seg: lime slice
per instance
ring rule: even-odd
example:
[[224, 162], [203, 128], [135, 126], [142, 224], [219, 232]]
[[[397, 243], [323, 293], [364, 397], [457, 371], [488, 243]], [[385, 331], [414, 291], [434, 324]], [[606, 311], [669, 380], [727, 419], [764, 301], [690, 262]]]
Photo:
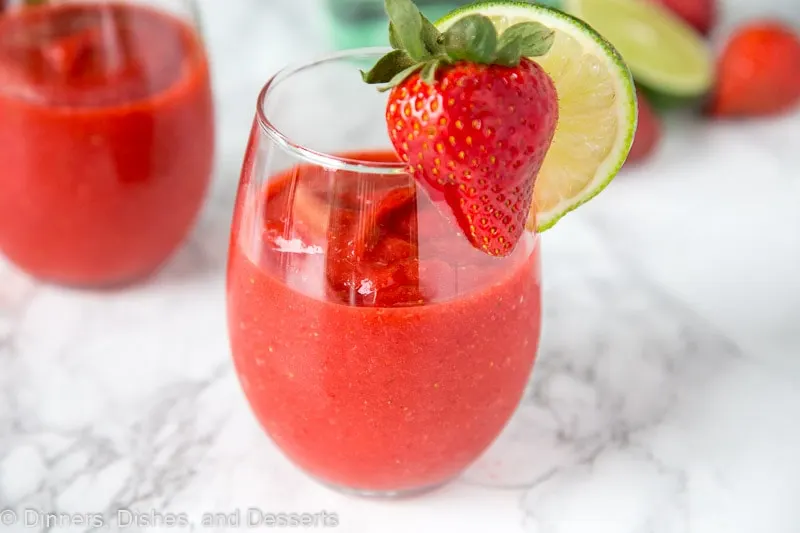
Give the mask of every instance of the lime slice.
[[714, 66], [711, 50], [701, 36], [690, 26], [662, 6], [652, 2], [638, 0], [563, 0], [563, 10], [587, 22], [614, 45], [627, 63], [637, 82], [653, 90], [678, 98], [697, 97], [707, 92], [713, 83]]
[[529, 21], [540, 22], [556, 31], [554, 45], [546, 56], [534, 58], [553, 79], [559, 96], [559, 119], [555, 136], [538, 176], [535, 189], [535, 200], [528, 226], [541, 232], [550, 228], [565, 215], [599, 194], [617, 174], [627, 156], [632, 144], [637, 122], [637, 108], [635, 90], [630, 72], [615, 49], [589, 26], [569, 15], [543, 6], [519, 2], [495, 1], [468, 5], [448, 15], [436, 24], [442, 32], [463, 16], [481, 14], [491, 18], [500, 34], [513, 24]]

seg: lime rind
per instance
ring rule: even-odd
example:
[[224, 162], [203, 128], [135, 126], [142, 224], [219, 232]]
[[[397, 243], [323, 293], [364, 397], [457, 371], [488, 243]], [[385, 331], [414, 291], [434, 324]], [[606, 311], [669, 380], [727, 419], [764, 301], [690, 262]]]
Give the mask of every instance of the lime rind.
[[510, 19], [533, 20], [540, 22], [575, 39], [587, 51], [596, 57], [602, 58], [609, 69], [614, 84], [618, 125], [624, 130], [617, 133], [614, 144], [606, 157], [596, 169], [592, 178], [579, 194], [562, 200], [560, 204], [546, 212], [537, 212], [535, 228], [540, 233], [551, 229], [565, 216], [593, 199], [608, 186], [621, 169], [632, 146], [638, 119], [637, 97], [632, 74], [619, 52], [605, 39], [587, 23], [567, 13], [544, 6], [517, 1], [490, 1], [468, 4], [452, 12], [437, 22], [436, 26], [444, 30], [463, 16], [478, 13], [492, 18], [503, 17]]

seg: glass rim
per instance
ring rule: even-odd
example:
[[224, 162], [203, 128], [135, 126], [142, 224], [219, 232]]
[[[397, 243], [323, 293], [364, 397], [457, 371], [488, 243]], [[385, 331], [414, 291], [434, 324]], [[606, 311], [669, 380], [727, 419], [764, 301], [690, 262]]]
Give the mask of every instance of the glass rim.
[[315, 150], [293, 140], [274, 125], [265, 112], [265, 106], [272, 90], [282, 82], [297, 74], [324, 64], [339, 61], [350, 58], [361, 58], [373, 57], [377, 59], [389, 52], [392, 48], [384, 47], [370, 47], [345, 50], [322, 56], [308, 62], [295, 64], [284, 67], [272, 76], [262, 88], [257, 99], [256, 112], [257, 120], [262, 131], [281, 147], [303, 160], [323, 167], [350, 172], [388, 175], [407, 174], [409, 169], [404, 162], [379, 162], [343, 157]]

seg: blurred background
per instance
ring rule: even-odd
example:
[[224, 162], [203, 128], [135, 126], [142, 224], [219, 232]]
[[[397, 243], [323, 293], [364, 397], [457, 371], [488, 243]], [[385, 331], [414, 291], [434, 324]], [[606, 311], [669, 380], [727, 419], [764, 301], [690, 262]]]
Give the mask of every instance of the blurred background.
[[[224, 2], [217, 0], [199, 0], [208, 42], [218, 103], [220, 145], [219, 164], [227, 177], [237, 174], [249, 130], [257, 92], [274, 72], [286, 64], [303, 61], [330, 50], [375, 44], [385, 44], [386, 24], [382, 0], [239, 0]], [[707, 41], [715, 56], [719, 56], [734, 32], [750, 21], [768, 18], [782, 21], [797, 30], [800, 25], [800, 2], [796, 0], [715, 0], [713, 20], [709, 25]], [[470, 3], [462, 0], [420, 0], [419, 5], [431, 19], [459, 5]], [[711, 0], [675, 0], [665, 2], [680, 7], [687, 6], [689, 11], [709, 5]], [[226, 182], [226, 188], [234, 186]]]

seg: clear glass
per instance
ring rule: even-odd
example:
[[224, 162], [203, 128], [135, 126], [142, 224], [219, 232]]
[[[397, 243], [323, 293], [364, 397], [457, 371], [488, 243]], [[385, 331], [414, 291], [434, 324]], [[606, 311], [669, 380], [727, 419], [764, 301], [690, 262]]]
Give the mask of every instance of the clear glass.
[[75, 286], [114, 286], [140, 279], [157, 270], [182, 243], [198, 215], [211, 178], [214, 150], [214, 114], [208, 62], [198, 26], [196, 5], [189, 0], [109, 1], [7, 0], [0, 12], [0, 156], [4, 173], [0, 185], [0, 250], [16, 266], [41, 280]]
[[321, 483], [365, 495], [402, 495], [430, 489], [456, 477], [496, 439], [516, 409], [532, 370], [541, 330], [539, 237], [529, 232], [509, 257], [492, 258], [471, 245], [443, 206], [435, 204], [398, 161], [390, 146], [384, 116], [387, 95], [363, 83], [358, 70], [371, 66], [385, 49], [347, 52], [277, 74], [261, 93], [241, 176], [231, 235], [227, 287], [229, 333], [239, 381], [258, 420], [290, 460]]

